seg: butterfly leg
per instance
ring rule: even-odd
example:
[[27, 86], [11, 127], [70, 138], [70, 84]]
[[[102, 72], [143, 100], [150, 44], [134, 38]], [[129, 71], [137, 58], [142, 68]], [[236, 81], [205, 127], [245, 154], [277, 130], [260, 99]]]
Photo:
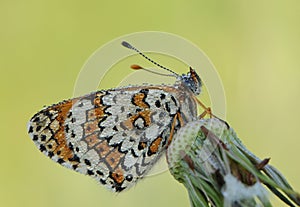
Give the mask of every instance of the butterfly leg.
[[199, 115], [199, 119], [201, 119], [205, 117], [207, 115], [209, 115], [211, 119], [213, 116], [213, 115], [211, 111], [211, 108], [209, 107], [207, 107], [206, 110]]
[[200, 100], [195, 97], [196, 98], [194, 98], [197, 103], [204, 109], [204, 111], [199, 117], [200, 119], [206, 117], [204, 116], [209, 115], [210, 117], [211, 118], [215, 116], [212, 114], [212, 111], [210, 107], [206, 107]]
[[171, 128], [170, 135], [168, 139], [168, 141], [167, 145], [168, 147], [171, 142], [174, 134], [175, 128], [175, 126], [178, 119], [179, 122], [181, 127], [182, 126], [184, 125], [184, 122], [182, 118], [180, 113], [178, 112], [177, 112], [174, 117]]

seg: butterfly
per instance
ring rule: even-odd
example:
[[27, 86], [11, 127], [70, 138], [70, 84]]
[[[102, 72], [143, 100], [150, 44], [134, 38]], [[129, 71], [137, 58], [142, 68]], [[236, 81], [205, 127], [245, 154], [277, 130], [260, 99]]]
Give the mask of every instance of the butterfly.
[[[177, 79], [174, 85], [154, 85], [130, 86], [96, 91], [86, 95], [71, 99], [46, 107], [34, 115], [30, 120], [28, 126], [28, 132], [38, 149], [50, 158], [61, 165], [94, 178], [109, 189], [115, 192], [120, 192], [133, 186], [139, 179], [143, 178], [165, 151], [176, 131], [187, 123], [197, 119], [197, 104], [203, 105], [196, 97], [201, 91], [202, 82], [195, 70], [191, 68], [187, 74], [179, 75], [155, 62], [127, 42], [123, 41], [122, 45], [138, 53], [159, 67], [170, 72]], [[145, 69], [134, 64], [133, 69]], [[211, 112], [204, 105], [205, 112]]]

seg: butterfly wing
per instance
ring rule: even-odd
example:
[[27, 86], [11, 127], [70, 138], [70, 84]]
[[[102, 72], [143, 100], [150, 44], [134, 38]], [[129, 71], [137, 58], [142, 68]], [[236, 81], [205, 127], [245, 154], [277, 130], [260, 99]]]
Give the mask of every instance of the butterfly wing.
[[133, 88], [126, 88], [95, 92], [88, 95], [72, 99], [53, 105], [42, 110], [33, 116], [29, 123], [28, 132], [37, 146], [42, 152], [55, 161], [64, 166], [93, 177], [111, 190], [118, 192], [130, 187], [146, 174], [160, 156], [164, 150], [170, 134], [171, 125], [179, 108], [176, 98], [170, 93], [162, 89], [156, 88], [149, 89], [146, 87]]

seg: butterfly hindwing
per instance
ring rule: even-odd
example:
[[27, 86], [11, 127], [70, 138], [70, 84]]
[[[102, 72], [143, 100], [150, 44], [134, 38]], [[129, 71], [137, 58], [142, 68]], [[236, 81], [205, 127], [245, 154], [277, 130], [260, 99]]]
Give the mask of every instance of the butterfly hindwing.
[[62, 165], [82, 173], [93, 177], [106, 186], [114, 191], [120, 191], [133, 185], [139, 179], [145, 175], [160, 156], [166, 147], [167, 140], [170, 135], [171, 126], [175, 116], [179, 109], [179, 105], [177, 99], [170, 92], [157, 88], [150, 88], [145, 87], [133, 88], [124, 88], [98, 91], [85, 96], [68, 100], [46, 108], [34, 115], [30, 121], [28, 131], [38, 148], [44, 153], [52, 159]]

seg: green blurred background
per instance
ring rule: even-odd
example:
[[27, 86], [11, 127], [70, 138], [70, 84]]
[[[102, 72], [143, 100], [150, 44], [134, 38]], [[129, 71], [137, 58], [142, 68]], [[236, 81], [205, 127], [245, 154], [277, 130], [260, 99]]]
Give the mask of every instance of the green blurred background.
[[[122, 35], [134, 32], [153, 30], [174, 33], [192, 41], [206, 53], [215, 65], [223, 82], [227, 100], [227, 119], [250, 150], [262, 158], [271, 157], [271, 163], [281, 170], [295, 188], [300, 191], [300, 175], [299, 156], [300, 138], [298, 133], [300, 121], [300, 57], [300, 4], [299, 0], [275, 1], [248, 1], [238, 0], [218, 1], [214, 0], [206, 1], [157, 1], [74, 1], [0, 0], [0, 47], [1, 133], [0, 156], [1, 160], [0, 179], [0, 206], [6, 207], [25, 206], [73, 206], [107, 206], [112, 207], [121, 206], [142, 207], [158, 206], [189, 206], [188, 198], [184, 187], [175, 181], [168, 172], [145, 179], [132, 189], [119, 195], [111, 193], [91, 179], [64, 168], [53, 162], [39, 152], [27, 134], [26, 124], [30, 117], [44, 105], [48, 105], [71, 97], [76, 78], [83, 64], [96, 49], [107, 42]], [[281, 202], [275, 201], [276, 206], [283, 206]]]

